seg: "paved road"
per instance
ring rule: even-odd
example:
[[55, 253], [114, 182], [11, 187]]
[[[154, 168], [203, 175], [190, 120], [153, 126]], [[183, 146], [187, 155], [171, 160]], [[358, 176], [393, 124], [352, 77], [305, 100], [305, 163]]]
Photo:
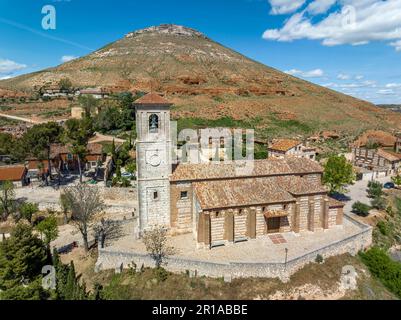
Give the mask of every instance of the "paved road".
[[37, 124], [41, 123], [40, 121], [28, 118], [21, 117], [17, 116], [8, 115], [3, 113], [0, 113], [0, 117], [6, 118], [11, 120], [15, 120], [23, 122], [25, 122], [33, 124]]
[[[344, 194], [352, 200], [348, 201], [347, 200], [344, 210], [345, 213], [351, 213], [352, 207], [352, 206], [355, 202], [359, 201], [363, 203], [370, 204], [371, 199], [367, 197], [367, 191], [366, 193], [368, 182], [369, 181], [358, 181], [353, 185], [348, 187], [349, 191], [350, 192]], [[384, 177], [386, 178], [381, 178], [375, 179], [378, 181], [382, 183], [383, 184], [391, 181], [391, 177]]]

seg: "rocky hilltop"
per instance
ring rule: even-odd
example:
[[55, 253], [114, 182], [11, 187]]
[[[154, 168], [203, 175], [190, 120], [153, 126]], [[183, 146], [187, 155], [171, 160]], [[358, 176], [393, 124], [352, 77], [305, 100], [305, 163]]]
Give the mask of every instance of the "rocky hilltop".
[[401, 126], [401, 116], [385, 109], [381, 109], [371, 104], [313, 84], [291, 76], [252, 60], [210, 39], [200, 32], [186, 27], [174, 25], [162, 25], [128, 33], [123, 38], [88, 55], [56, 67], [6, 80], [0, 81], [0, 88], [7, 89], [32, 91], [50, 84], [57, 84], [60, 79], [69, 78], [76, 87], [102, 87], [114, 91], [135, 90], [160, 92], [175, 103], [174, 115], [178, 117], [212, 119], [227, 117], [234, 119], [251, 121], [257, 119], [254, 123], [261, 128], [268, 126], [272, 121], [296, 121], [300, 126], [305, 125], [305, 131], [324, 129], [342, 130], [352, 132], [366, 128], [389, 128]]

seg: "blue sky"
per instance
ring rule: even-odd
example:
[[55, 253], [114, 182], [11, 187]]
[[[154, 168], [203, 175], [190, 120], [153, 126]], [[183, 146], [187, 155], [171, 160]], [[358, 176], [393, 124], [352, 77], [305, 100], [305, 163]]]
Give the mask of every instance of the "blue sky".
[[[110, 1], [88, 0], [1, 0], [0, 5], [0, 79], [59, 65], [64, 60], [84, 55], [120, 38], [131, 31], [163, 23], [173, 23], [195, 28], [217, 41], [267, 65], [321, 85], [377, 103], [401, 103], [401, 0], [196, 0], [159, 0], [116, 0]], [[53, 5], [56, 10], [56, 30], [46, 30], [42, 28], [42, 8], [46, 5]]]

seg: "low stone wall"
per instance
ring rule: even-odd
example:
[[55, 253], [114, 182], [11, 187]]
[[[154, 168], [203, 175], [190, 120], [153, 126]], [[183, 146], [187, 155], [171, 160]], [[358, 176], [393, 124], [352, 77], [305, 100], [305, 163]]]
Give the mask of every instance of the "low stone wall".
[[111, 200], [124, 201], [128, 199], [136, 200], [137, 198], [137, 191], [136, 187], [123, 188], [111, 187], [98, 186], [98, 188], [102, 196], [105, 200]]
[[[170, 257], [166, 260], [167, 264], [166, 269], [173, 272], [184, 272], [187, 270], [194, 272], [194, 270], [198, 276], [221, 277], [229, 276], [233, 278], [259, 277], [272, 278], [278, 277], [283, 281], [288, 281], [290, 276], [310, 262], [314, 262], [318, 254], [326, 258], [347, 253], [355, 255], [360, 251], [370, 246], [372, 242], [372, 228], [355, 220], [348, 216], [344, 217], [360, 227], [361, 231], [357, 234], [316, 250], [290, 260], [286, 263], [267, 263], [237, 262], [219, 263], [189, 259], [178, 257]], [[96, 267], [96, 271], [111, 269], [127, 268], [134, 262], [139, 268], [142, 264], [147, 267], [154, 267], [154, 262], [149, 255], [141, 253], [131, 252], [123, 252], [106, 249], [99, 249], [99, 255]]]

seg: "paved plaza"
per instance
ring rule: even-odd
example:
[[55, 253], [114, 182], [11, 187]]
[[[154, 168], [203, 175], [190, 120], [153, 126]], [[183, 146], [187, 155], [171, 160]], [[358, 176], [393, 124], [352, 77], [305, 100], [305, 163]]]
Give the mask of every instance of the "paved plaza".
[[[196, 242], [193, 238], [193, 234], [188, 234], [171, 237], [169, 239], [170, 244], [175, 248], [177, 257], [198, 260], [213, 262], [242, 262], [281, 263], [285, 262], [287, 247], [288, 253], [287, 259], [290, 260], [308, 253], [325, 247], [353, 236], [361, 232], [361, 227], [345, 218], [343, 226], [337, 226], [331, 229], [312, 232], [304, 232], [300, 234], [290, 233], [281, 234], [286, 242], [278, 241], [270, 235], [266, 235], [257, 239], [247, 241], [214, 248], [210, 250], [196, 248]], [[125, 226], [125, 236], [111, 244], [107, 249], [123, 252], [129, 252], [146, 253], [145, 248], [141, 240], [135, 240], [133, 235], [134, 225], [130, 224]]]

